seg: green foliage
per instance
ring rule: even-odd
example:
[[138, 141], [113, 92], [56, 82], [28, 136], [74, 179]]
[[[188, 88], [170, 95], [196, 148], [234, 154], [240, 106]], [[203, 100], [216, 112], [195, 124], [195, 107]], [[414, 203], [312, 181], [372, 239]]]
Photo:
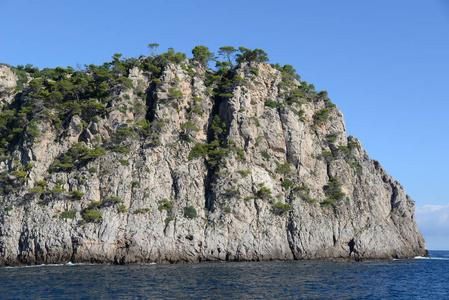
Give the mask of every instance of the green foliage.
[[210, 52], [208, 47], [202, 46], [196, 46], [192, 51], [194, 61], [195, 60], [205, 67], [207, 67], [207, 63], [212, 60], [214, 59], [214, 53]]
[[88, 206], [89, 209], [97, 209], [99, 208], [104, 204], [100, 201], [93, 201], [89, 203]]
[[331, 198], [327, 198], [323, 200], [320, 204], [320, 206], [325, 207], [325, 206], [334, 205], [335, 201], [335, 199]]
[[313, 115], [314, 123], [313, 127], [316, 128], [321, 125], [327, 122], [330, 113], [330, 109], [328, 108], [324, 108], [315, 112], [314, 117]]
[[41, 180], [39, 181], [34, 182], [37, 183], [35, 184], [41, 187], [46, 187], [48, 185], [47, 181], [43, 180]]
[[151, 130], [151, 123], [148, 119], [144, 119], [136, 123], [136, 125], [138, 129], [137, 131], [139, 132], [142, 137], [146, 138], [150, 136], [151, 136], [152, 131]]
[[281, 185], [284, 189], [291, 189], [295, 186], [294, 185], [292, 181], [288, 179], [284, 179], [284, 180]]
[[77, 211], [75, 210], [70, 210], [62, 212], [61, 213], [59, 216], [60, 219], [75, 219], [76, 217], [76, 215]]
[[338, 135], [338, 133], [331, 133], [327, 135], [326, 136], [326, 141], [329, 143], [333, 143], [335, 142]]
[[148, 46], [148, 48], [152, 51], [151, 54], [153, 57], [158, 55], [158, 49], [157, 49], [160, 45], [157, 43], [150, 43]]
[[[295, 80], [300, 82], [300, 75], [296, 74], [296, 70], [290, 65], [285, 65], [282, 67], [277, 63], [270, 66], [277, 69], [281, 72], [282, 76], [282, 80], [279, 85], [282, 87], [287, 87], [287, 88], [296, 86]], [[304, 87], [304, 83], [298, 88], [285, 92], [287, 102], [290, 106], [294, 103], [300, 103], [300, 99], [308, 97], [307, 91]]]
[[325, 193], [329, 198], [324, 200], [321, 205], [325, 205], [334, 204], [335, 201], [341, 199], [346, 195], [342, 192], [341, 188], [341, 184], [338, 180], [337, 178], [331, 178], [326, 186], [323, 187]]
[[229, 149], [224, 149], [219, 146], [219, 142], [216, 140], [209, 143], [198, 143], [193, 147], [188, 156], [188, 160], [192, 160], [201, 157], [206, 157], [209, 164], [214, 166], [218, 163], [220, 159], [224, 157], [229, 153]]
[[238, 190], [234, 187], [227, 189], [225, 189], [225, 193], [229, 196], [232, 197], [236, 197], [240, 196], [240, 191]]
[[74, 191], [70, 191], [69, 194], [72, 198], [79, 200], [84, 196], [84, 193], [80, 192], [76, 190], [72, 190]]
[[110, 196], [108, 197], [102, 202], [102, 206], [107, 205], [112, 205], [120, 203], [123, 203], [123, 200], [121, 198], [114, 196]]
[[159, 204], [158, 209], [161, 213], [163, 211], [161, 210], [166, 210], [169, 214], [172, 210], [172, 203], [165, 198], [162, 199], [158, 201]]
[[89, 209], [85, 209], [82, 214], [82, 217], [85, 222], [98, 223], [102, 221], [102, 215], [100, 211]]
[[251, 171], [247, 170], [238, 170], [237, 172], [241, 174], [243, 177], [247, 177], [250, 173], [251, 175]]
[[117, 146], [115, 147], [111, 150], [117, 153], [123, 153], [125, 154], [130, 152], [131, 150], [127, 147], [121, 147]]
[[134, 129], [131, 127], [125, 126], [118, 128], [115, 137], [117, 140], [117, 142], [120, 142], [125, 140], [130, 137], [134, 137]]
[[282, 108], [285, 106], [281, 103], [276, 101], [270, 100], [272, 99], [267, 99], [265, 103], [265, 106], [267, 106], [274, 109], [281, 108]]
[[181, 100], [183, 97], [184, 96], [182, 92], [178, 90], [174, 89], [176, 88], [173, 88], [169, 89], [169, 95], [173, 98], [179, 100]]
[[332, 152], [330, 151], [324, 151], [318, 156], [324, 158], [324, 159], [328, 164], [334, 160], [335, 160], [335, 157], [334, 157]]
[[125, 205], [121, 205], [119, 208], [119, 212], [127, 212], [127, 209]]
[[275, 212], [281, 214], [289, 210], [292, 210], [292, 206], [290, 205], [291, 204], [278, 202], [274, 204], [273, 207], [275, 210]]
[[36, 187], [30, 188], [29, 187], [28, 192], [34, 194], [40, 194], [38, 195], [42, 194], [47, 193], [47, 189], [46, 191], [42, 186], [34, 186]]
[[336, 150], [338, 153], [344, 154], [342, 155], [349, 157], [350, 155], [350, 149], [348, 147], [340, 145]]
[[92, 174], [97, 173], [97, 169], [94, 167], [92, 167], [88, 169], [88, 172]]
[[62, 154], [59, 158], [55, 160], [52, 166], [62, 171], [68, 170], [74, 167], [78, 164], [86, 164], [90, 161], [98, 157], [103, 156], [106, 152], [105, 148], [97, 147], [92, 149], [85, 147], [80, 143], [73, 143], [71, 147], [67, 152]]
[[349, 141], [348, 146], [351, 151], [352, 149], [357, 148], [359, 147], [359, 143], [357, 142], [350, 142]]
[[8, 212], [13, 210], [13, 207], [12, 206], [8, 206], [7, 208], [6, 206], [6, 211], [8, 211]]
[[351, 165], [350, 166], [356, 170], [354, 171], [358, 174], [359, 173], [361, 173], [362, 169], [363, 169], [358, 162], [353, 162], [349, 164]]
[[260, 188], [260, 189], [257, 194], [258, 198], [265, 200], [271, 200], [272, 198], [272, 193], [271, 189], [268, 188], [264, 186], [263, 182], [262, 184], [259, 184]]
[[164, 221], [165, 225], [168, 225], [171, 221], [175, 220], [171, 217], [167, 217]]
[[259, 63], [269, 61], [268, 57], [266, 52], [260, 49], [256, 49], [252, 50], [247, 48], [241, 47], [239, 47], [239, 51], [240, 53], [236, 55], [236, 61], [240, 64], [244, 62], [254, 62]]
[[237, 51], [238, 50], [231, 46], [225, 46], [219, 48], [218, 54], [223, 57], [226, 58], [231, 65], [232, 67], [233, 61], [235, 58], [235, 54]]
[[186, 121], [188, 122], [182, 123], [180, 125], [181, 129], [183, 129], [191, 131], [198, 131], [201, 129], [197, 127], [196, 124], [191, 121]]
[[196, 209], [192, 206], [189, 206], [184, 209], [184, 216], [190, 219], [196, 218], [197, 217], [197, 213]]
[[139, 188], [141, 187], [141, 186], [139, 181], [133, 181], [131, 184], [132, 188], [136, 188], [134, 187]]
[[287, 162], [283, 163], [285, 164], [279, 164], [276, 169], [276, 172], [280, 174], [288, 174], [292, 173], [291, 169], [291, 165]]
[[271, 156], [269, 155], [267, 151], [262, 151], [260, 152], [262, 156], [263, 157], [267, 160], [270, 160]]
[[305, 120], [304, 115], [305, 111], [301, 109], [300, 111], [299, 109], [299, 111], [292, 107], [289, 107], [290, 110], [302, 120]]
[[128, 160], [122, 159], [118, 161], [120, 162], [120, 164], [124, 166], [129, 166], [130, 164]]

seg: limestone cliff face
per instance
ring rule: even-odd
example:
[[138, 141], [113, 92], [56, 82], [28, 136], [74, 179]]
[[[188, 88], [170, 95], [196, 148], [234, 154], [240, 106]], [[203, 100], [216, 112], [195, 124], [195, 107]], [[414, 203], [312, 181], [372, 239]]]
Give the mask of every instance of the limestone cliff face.
[[55, 122], [57, 103], [45, 109], [37, 90], [49, 90], [52, 81], [45, 87], [33, 85], [30, 76], [23, 90], [14, 90], [18, 77], [10, 66], [0, 66], [0, 96], [2, 116], [9, 111], [26, 113], [25, 126], [4, 148], [0, 163], [1, 182], [0, 209], [0, 266], [11, 265], [88, 262], [103, 263], [185, 262], [232, 260], [349, 259], [393, 259], [427, 255], [426, 245], [414, 218], [414, 204], [400, 184], [388, 175], [377, 161], [371, 160], [357, 139], [347, 135], [343, 115], [325, 94], [308, 90], [303, 82], [293, 79], [286, 83], [285, 74], [265, 63], [244, 63], [214, 81], [210, 80], [213, 73], [195, 62], [187, 60], [181, 64], [167, 62], [158, 74], [135, 65], [125, 73], [132, 86], [111, 89], [109, 98], [101, 103], [105, 107], [91, 106], [80, 112], [65, 113], [66, 118]]

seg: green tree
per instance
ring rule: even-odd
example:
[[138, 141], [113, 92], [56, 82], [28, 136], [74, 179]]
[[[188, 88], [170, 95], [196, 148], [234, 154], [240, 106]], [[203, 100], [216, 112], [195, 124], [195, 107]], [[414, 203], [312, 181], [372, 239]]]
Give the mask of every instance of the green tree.
[[231, 46], [226, 46], [219, 48], [218, 54], [223, 57], [227, 59], [229, 63], [231, 63], [233, 66], [233, 61], [235, 58], [235, 54], [237, 51], [238, 50]]
[[200, 45], [201, 46], [196, 46], [192, 51], [192, 53], [194, 57], [193, 59], [197, 61], [202, 65], [207, 68], [207, 64], [208, 62], [213, 60], [214, 58], [214, 53], [210, 52], [208, 47], [207, 47]]
[[160, 55], [158, 53], [158, 47], [161, 46], [157, 43], [152, 43], [148, 45], [148, 47], [151, 51], [151, 55], [154, 56]]
[[236, 54], [236, 60], [239, 64], [243, 62], [264, 62], [269, 61], [268, 57], [266, 52], [260, 49], [255, 49], [253, 50], [242, 47], [239, 47], [240, 54]]

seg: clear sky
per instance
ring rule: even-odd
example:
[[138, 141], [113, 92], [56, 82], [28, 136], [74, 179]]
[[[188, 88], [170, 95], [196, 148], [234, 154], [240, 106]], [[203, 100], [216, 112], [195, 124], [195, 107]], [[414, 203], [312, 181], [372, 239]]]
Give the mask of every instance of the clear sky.
[[378, 0], [374, 1], [296, 0], [258, 1], [240, 0], [214, 1], [208, 0], [122, 1], [0, 0], [0, 61], [14, 66], [29, 63], [40, 68], [94, 63], [99, 64], [110, 60], [113, 53], [122, 53], [124, 57], [136, 57], [149, 54], [148, 43], [159, 43], [162, 51], [172, 47], [191, 56], [191, 50], [197, 45], [204, 45], [216, 52], [220, 46], [230, 46], [262, 49], [267, 52], [271, 63], [292, 64], [302, 79], [314, 84], [317, 90], [327, 90], [331, 99], [344, 112], [348, 133], [359, 138], [372, 159], [379, 160], [388, 173], [401, 183], [417, 205], [416, 216], [430, 249], [449, 249], [449, 160], [448, 156], [449, 136], [449, 97], [445, 88], [449, 86], [449, 0]]

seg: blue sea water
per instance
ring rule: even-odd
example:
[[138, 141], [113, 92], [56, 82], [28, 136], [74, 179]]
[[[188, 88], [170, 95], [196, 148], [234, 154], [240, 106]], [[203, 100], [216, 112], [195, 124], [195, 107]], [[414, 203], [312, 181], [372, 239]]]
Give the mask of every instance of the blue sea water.
[[113, 265], [51, 265], [27, 267], [0, 268], [0, 299], [183, 299], [364, 299], [449, 299], [449, 251], [430, 251], [431, 258], [420, 258], [379, 262], [292, 261], [252, 262], [236, 262], [160, 265], [154, 264], [125, 266]]

